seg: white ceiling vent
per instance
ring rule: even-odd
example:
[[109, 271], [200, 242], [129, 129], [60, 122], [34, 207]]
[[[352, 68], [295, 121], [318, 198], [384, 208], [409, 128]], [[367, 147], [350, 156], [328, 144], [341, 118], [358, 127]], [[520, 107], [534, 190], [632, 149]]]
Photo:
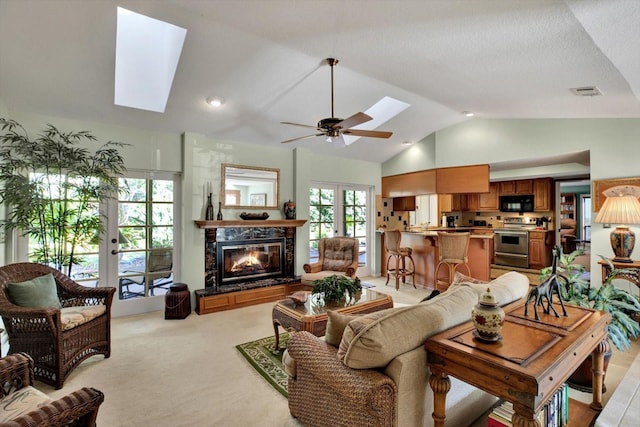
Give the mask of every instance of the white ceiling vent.
[[576, 95], [579, 96], [601, 96], [603, 95], [601, 91], [595, 86], [590, 86], [588, 87], [571, 88], [570, 90]]

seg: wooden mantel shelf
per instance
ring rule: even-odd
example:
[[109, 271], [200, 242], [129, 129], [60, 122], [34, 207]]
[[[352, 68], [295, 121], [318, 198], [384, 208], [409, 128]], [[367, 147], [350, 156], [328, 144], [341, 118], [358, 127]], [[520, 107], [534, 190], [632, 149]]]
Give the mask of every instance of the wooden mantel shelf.
[[238, 227], [299, 227], [305, 224], [307, 220], [288, 220], [225, 220], [219, 221], [197, 220], [194, 221], [198, 228], [203, 229]]

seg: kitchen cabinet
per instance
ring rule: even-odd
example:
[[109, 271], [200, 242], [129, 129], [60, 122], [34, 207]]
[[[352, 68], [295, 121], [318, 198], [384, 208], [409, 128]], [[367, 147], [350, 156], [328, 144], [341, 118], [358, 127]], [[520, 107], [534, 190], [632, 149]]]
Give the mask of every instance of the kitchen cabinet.
[[528, 179], [526, 180], [520, 180], [504, 181], [499, 183], [500, 185], [499, 191], [500, 195], [530, 195], [534, 193], [533, 186], [533, 180]]
[[436, 192], [439, 194], [456, 193], [479, 193], [489, 191], [489, 165], [479, 165], [441, 168], [435, 169], [436, 173]]
[[550, 266], [551, 264], [551, 255], [553, 244], [553, 232], [549, 231], [529, 231], [529, 267], [533, 269], [538, 269]]
[[468, 194], [467, 207], [467, 211], [476, 211], [480, 212], [485, 211], [499, 211], [499, 183], [490, 183], [489, 188], [489, 192], [485, 193], [476, 193]]
[[406, 196], [404, 197], [397, 197], [393, 198], [393, 210], [401, 212], [412, 211], [416, 210], [416, 196]]
[[553, 198], [554, 191], [553, 180], [550, 178], [542, 178], [538, 179], [534, 179], [533, 182], [534, 207], [534, 211], [552, 211], [554, 206], [554, 196]]

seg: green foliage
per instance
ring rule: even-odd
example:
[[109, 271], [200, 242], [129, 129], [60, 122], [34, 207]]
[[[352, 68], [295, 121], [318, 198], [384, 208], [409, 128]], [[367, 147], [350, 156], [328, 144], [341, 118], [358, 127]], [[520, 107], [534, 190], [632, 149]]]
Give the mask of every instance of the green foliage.
[[36, 261], [47, 264], [62, 271], [62, 267], [67, 267], [67, 274], [71, 273], [71, 266], [82, 261], [75, 253], [75, 248], [88, 244], [103, 228], [99, 208], [99, 202], [118, 194], [118, 177], [125, 172], [124, 160], [117, 150], [125, 144], [107, 142], [93, 152], [77, 145], [96, 141], [95, 137], [87, 131], [73, 132], [63, 132], [49, 124], [41, 134], [32, 140], [24, 128], [17, 122], [0, 118], [1, 133], [0, 164], [0, 201], [7, 206], [7, 218], [1, 224], [8, 230], [19, 230], [35, 242], [37, 249], [29, 256]]
[[357, 277], [353, 280], [346, 276], [342, 275], [333, 275], [325, 278], [316, 280], [313, 282], [314, 286], [312, 292], [314, 294], [323, 293], [325, 301], [330, 302], [338, 302], [348, 297], [351, 298], [362, 289], [361, 280]]
[[[640, 333], [640, 328], [637, 322], [631, 316], [640, 312], [640, 304], [634, 296], [625, 290], [617, 288], [612, 284], [612, 280], [619, 274], [636, 275], [640, 272], [636, 269], [616, 269], [607, 258], [600, 255], [601, 259], [605, 260], [609, 265], [609, 273], [603, 280], [603, 284], [598, 287], [591, 287], [590, 282], [581, 277], [585, 271], [584, 266], [574, 263], [577, 257], [585, 253], [581, 250], [577, 250], [569, 254], [562, 254], [561, 248], [558, 263], [558, 278], [565, 285], [562, 289], [563, 299], [566, 303], [608, 312], [612, 315], [612, 320], [608, 328], [610, 341], [618, 350], [623, 351], [629, 349], [631, 344], [631, 338], [637, 338]], [[551, 274], [551, 267], [546, 267], [539, 272], [542, 281]]]

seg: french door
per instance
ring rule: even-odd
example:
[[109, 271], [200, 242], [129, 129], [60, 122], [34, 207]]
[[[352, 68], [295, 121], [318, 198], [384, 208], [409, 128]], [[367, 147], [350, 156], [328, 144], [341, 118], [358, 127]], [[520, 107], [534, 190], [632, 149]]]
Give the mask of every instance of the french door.
[[357, 275], [360, 277], [369, 276], [371, 270], [370, 266], [373, 241], [370, 231], [371, 194], [373, 189], [368, 186], [362, 186], [341, 184], [313, 183], [309, 191], [309, 262], [315, 262], [318, 258], [318, 243], [321, 238], [339, 236], [354, 237], [359, 240], [359, 265]]

